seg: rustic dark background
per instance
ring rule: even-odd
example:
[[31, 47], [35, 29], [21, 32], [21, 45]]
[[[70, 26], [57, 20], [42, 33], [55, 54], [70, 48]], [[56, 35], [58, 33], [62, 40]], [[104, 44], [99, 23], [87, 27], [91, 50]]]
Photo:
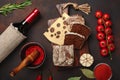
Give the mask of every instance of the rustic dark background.
[[[62, 70], [58, 70], [53, 66], [52, 59], [52, 48], [50, 42], [43, 36], [43, 32], [45, 32], [46, 31], [48, 27], [47, 24], [47, 20], [53, 18], [59, 17], [60, 16], [55, 6], [56, 6], [56, 4], [67, 2], [75, 2], [79, 4], [85, 3], [89, 3], [91, 5], [92, 9], [92, 10], [89, 16], [80, 11], [76, 11], [73, 9], [70, 10], [71, 13], [69, 14], [79, 14], [83, 15], [86, 21], [86, 25], [87, 25], [92, 29], [92, 33], [90, 37], [89, 38], [89, 49], [90, 53], [94, 56], [95, 61], [91, 68], [89, 69], [93, 70], [96, 64], [100, 63], [104, 63], [102, 62], [109, 64], [111, 67], [113, 72], [113, 76], [111, 80], [120, 80], [120, 37], [120, 6], [120, 0], [32, 0], [32, 5], [29, 6], [24, 9], [21, 9], [15, 10], [6, 16], [0, 15], [0, 34], [4, 31], [11, 22], [18, 22], [24, 19], [34, 8], [38, 8], [40, 10], [41, 14], [41, 18], [34, 26], [30, 28], [28, 34], [28, 38], [17, 47], [1, 64], [0, 62], [0, 80], [35, 80], [36, 76], [42, 71], [43, 75], [43, 80], [47, 80], [48, 74], [49, 76], [49, 70], [48, 72], [49, 68], [52, 72], [54, 80], [67, 80], [68, 77], [75, 76], [82, 76], [82, 79], [80, 80], [89, 80], [91, 79], [86, 79], [82, 74], [80, 70], [80, 68], [73, 68]], [[96, 21], [97, 20], [94, 16], [94, 14], [96, 10], [101, 10], [105, 13], [109, 13], [111, 17], [112, 23], [113, 23], [112, 28], [115, 40], [114, 39], [116, 48], [115, 50], [112, 54], [113, 60], [110, 60], [109, 57], [104, 58], [100, 56], [99, 51], [100, 50], [98, 44], [98, 42], [96, 38], [96, 31], [95, 29], [97, 24]], [[37, 42], [38, 42], [43, 45], [44, 48], [47, 55], [47, 57], [43, 66], [37, 69], [33, 70], [31, 70], [27, 68], [25, 68], [21, 71], [13, 78], [12, 79], [9, 75], [9, 72], [20, 63], [20, 59], [19, 52], [22, 46], [27, 43], [32, 41]], [[25, 1], [23, 0], [0, 0], [0, 6], [1, 6], [8, 3], [19, 3]]]

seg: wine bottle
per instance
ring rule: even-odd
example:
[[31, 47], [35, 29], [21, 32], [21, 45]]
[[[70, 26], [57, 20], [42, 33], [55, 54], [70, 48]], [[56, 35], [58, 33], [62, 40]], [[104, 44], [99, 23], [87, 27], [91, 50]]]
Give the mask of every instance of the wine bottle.
[[0, 49], [0, 64], [15, 48], [26, 38], [28, 37], [25, 36], [28, 30], [28, 27], [29, 29], [31, 25], [37, 20], [38, 20], [39, 16], [40, 18], [40, 13], [38, 9], [35, 8], [24, 20], [19, 23], [11, 23], [8, 27], [0, 36], [0, 46], [1, 44]]

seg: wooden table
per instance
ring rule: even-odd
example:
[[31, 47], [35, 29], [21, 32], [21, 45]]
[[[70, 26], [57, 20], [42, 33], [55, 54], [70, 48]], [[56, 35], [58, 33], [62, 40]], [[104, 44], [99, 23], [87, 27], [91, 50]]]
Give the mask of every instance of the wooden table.
[[[0, 80], [35, 80], [36, 76], [42, 71], [43, 75], [43, 80], [47, 80], [47, 78], [49, 75], [49, 69], [51, 70], [54, 78], [54, 80], [68, 80], [66, 79], [72, 76], [82, 76], [82, 79], [80, 80], [88, 80], [90, 79], [86, 79], [82, 74], [79, 67], [77, 68], [73, 68], [62, 70], [57, 70], [56, 67], [53, 66], [52, 57], [52, 48], [50, 42], [43, 36], [43, 32], [45, 32], [46, 31], [48, 27], [47, 24], [47, 20], [49, 19], [56, 18], [60, 16], [56, 8], [55, 9], [56, 4], [67, 2], [68, 2], [68, 0], [32, 0], [32, 5], [25, 8], [26, 9], [21, 9], [15, 10], [6, 16], [0, 15], [0, 33], [2, 33], [7, 27], [11, 22], [19, 22], [25, 18], [34, 8], [38, 8], [40, 11], [42, 16], [38, 23], [37, 23], [32, 27], [30, 29], [27, 35], [28, 35], [28, 38], [17, 47], [1, 64], [0, 62]], [[120, 9], [119, 4], [120, 6], [120, 1], [118, 0], [69, 0], [69, 1], [79, 3], [77, 4], [88, 3], [91, 5], [92, 9], [92, 10], [89, 16], [80, 11], [76, 11], [73, 9], [71, 9], [71, 15], [76, 13], [79, 14], [83, 15], [86, 21], [86, 25], [87, 25], [92, 29], [92, 33], [90, 37], [89, 38], [89, 48], [90, 52], [94, 57], [95, 61], [93, 65], [89, 68], [92, 70], [98, 63], [106, 63], [110, 65], [113, 71], [113, 76], [111, 80], [120, 80], [120, 72], [119, 74], [120, 68], [120, 44], [120, 20]], [[95, 29], [97, 24], [96, 21], [97, 20], [94, 15], [94, 14], [96, 10], [101, 10], [105, 13], [109, 13], [111, 17], [112, 23], [112, 27], [116, 49], [115, 50], [112, 54], [113, 60], [110, 60], [109, 57], [104, 58], [100, 56], [99, 52], [100, 48], [99, 48], [97, 39], [96, 38], [96, 31]], [[37, 42], [38, 42], [43, 46], [47, 55], [47, 57], [43, 66], [37, 69], [33, 70], [32, 70], [25, 68], [21, 71], [13, 78], [12, 79], [9, 75], [9, 72], [20, 63], [20, 59], [19, 52], [22, 46], [27, 43], [32, 41]], [[25, 0], [0, 0], [0, 6], [1, 6], [8, 3], [19, 3]]]

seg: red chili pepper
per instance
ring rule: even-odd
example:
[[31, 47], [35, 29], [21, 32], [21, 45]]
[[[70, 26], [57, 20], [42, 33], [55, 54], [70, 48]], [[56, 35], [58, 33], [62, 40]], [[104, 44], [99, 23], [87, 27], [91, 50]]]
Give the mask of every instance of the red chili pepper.
[[48, 78], [48, 80], [53, 80], [52, 76], [50, 75]]
[[50, 76], [49, 74], [48, 80], [53, 80], [53, 77], [51, 71], [49, 69]]
[[42, 80], [42, 75], [40, 73], [36, 78], [36, 80]]

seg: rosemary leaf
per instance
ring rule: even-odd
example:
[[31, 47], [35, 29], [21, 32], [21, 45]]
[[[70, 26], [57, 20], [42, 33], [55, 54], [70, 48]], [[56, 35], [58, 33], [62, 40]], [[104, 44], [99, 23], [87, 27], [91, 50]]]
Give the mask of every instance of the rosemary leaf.
[[3, 5], [0, 9], [0, 14], [7, 16], [7, 13], [9, 13], [16, 9], [23, 9], [23, 8], [32, 4], [31, 0], [26, 0], [26, 1], [19, 4], [9, 4], [11, 3]]

